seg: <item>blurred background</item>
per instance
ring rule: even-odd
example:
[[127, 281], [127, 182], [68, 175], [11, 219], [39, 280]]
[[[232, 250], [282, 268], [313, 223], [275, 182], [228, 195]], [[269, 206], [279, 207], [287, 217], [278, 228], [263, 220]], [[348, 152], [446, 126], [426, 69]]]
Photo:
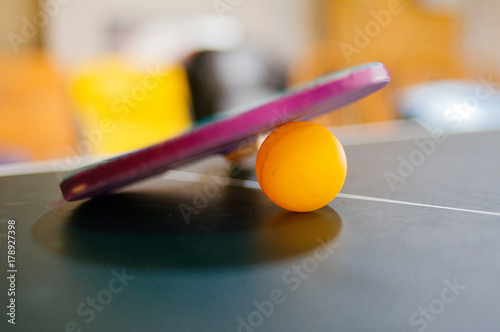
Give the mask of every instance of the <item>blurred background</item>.
[[333, 71], [368, 62], [381, 61], [391, 71], [392, 83], [380, 92], [341, 110], [320, 117], [315, 121], [326, 126], [339, 126], [413, 118], [432, 129], [448, 131], [480, 130], [500, 127], [500, 99], [495, 82], [500, 82], [500, 2], [496, 0], [187, 0], [99, 0], [0, 0], [0, 164], [62, 158], [68, 164], [78, 156], [123, 152], [145, 146], [182, 133], [194, 124], [222, 111], [257, 101], [283, 89]]

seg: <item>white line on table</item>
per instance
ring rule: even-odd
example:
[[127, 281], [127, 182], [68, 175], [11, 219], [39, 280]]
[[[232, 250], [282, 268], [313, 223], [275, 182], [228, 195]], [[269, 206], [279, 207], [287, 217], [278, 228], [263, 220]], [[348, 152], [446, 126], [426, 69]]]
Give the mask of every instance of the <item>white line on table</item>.
[[469, 209], [457, 208], [445, 206], [429, 204], [419, 203], [387, 199], [366, 196], [349, 194], [340, 193], [336, 196], [348, 199], [352, 199], [370, 201], [380, 202], [392, 204], [406, 205], [411, 206], [425, 207], [446, 210], [452, 211], [472, 213], [481, 214], [487, 215], [500, 216], [500, 213]]
[[[219, 179], [219, 183], [225, 181], [227, 185], [243, 187], [247, 188], [260, 189], [259, 183], [257, 181], [247, 180], [243, 180], [213, 175], [199, 174], [190, 172], [173, 170], [166, 173], [163, 178], [168, 179], [202, 183], [213, 183], [215, 178]], [[359, 200], [379, 202], [391, 204], [424, 207], [445, 210], [478, 214], [500, 216], [500, 212], [491, 212], [478, 210], [458, 208], [438, 205], [419, 203], [381, 198], [359, 195], [340, 193], [336, 196], [342, 198]]]

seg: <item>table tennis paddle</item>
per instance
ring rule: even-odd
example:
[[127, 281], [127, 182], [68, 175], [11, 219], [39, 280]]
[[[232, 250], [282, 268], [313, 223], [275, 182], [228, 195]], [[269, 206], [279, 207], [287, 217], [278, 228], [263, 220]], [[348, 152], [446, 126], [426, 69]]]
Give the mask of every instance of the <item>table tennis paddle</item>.
[[323, 76], [307, 84], [292, 88], [249, 107], [222, 113], [221, 115], [193, 126], [191, 130], [177, 137], [94, 164], [75, 171], [67, 175], [59, 184], [65, 201], [73, 201], [103, 194], [135, 182], [180, 166], [209, 155], [219, 153], [224, 154], [229, 153], [245, 142], [288, 122], [299, 120], [306, 120], [339, 108], [364, 97], [386, 86], [390, 80], [388, 70], [380, 63], [369, 63]]

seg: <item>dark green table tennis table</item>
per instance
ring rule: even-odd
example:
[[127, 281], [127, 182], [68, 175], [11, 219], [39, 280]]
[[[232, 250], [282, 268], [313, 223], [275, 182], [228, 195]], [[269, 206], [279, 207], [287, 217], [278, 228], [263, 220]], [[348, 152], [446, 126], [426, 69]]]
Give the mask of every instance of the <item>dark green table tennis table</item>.
[[[56, 205], [61, 198], [58, 186], [59, 178], [49, 163], [0, 167], [0, 205], [1, 331], [316, 331], [497, 331], [499, 323], [500, 291], [500, 130], [452, 134], [428, 130], [411, 121], [332, 129], [345, 146], [348, 160], [348, 177], [340, 195], [325, 208], [312, 213], [300, 214], [287, 212], [272, 204], [259, 189], [251, 168], [231, 167], [222, 158], [214, 157], [97, 199]], [[8, 265], [8, 220], [15, 220], [15, 273]], [[9, 323], [9, 302], [15, 298], [15, 325]], [[13, 275], [15, 296], [8, 292]]]

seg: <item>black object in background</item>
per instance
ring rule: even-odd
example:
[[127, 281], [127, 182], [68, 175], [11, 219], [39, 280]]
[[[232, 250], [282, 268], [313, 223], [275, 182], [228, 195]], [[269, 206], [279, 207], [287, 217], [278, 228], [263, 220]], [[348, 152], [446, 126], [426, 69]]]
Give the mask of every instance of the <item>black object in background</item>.
[[242, 106], [268, 96], [280, 90], [284, 89], [286, 80], [285, 71], [279, 66], [264, 58], [247, 51], [220, 52], [216, 51], [201, 51], [191, 55], [185, 64], [192, 96], [192, 108], [194, 120], [198, 121], [222, 111]]

